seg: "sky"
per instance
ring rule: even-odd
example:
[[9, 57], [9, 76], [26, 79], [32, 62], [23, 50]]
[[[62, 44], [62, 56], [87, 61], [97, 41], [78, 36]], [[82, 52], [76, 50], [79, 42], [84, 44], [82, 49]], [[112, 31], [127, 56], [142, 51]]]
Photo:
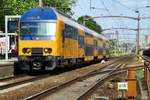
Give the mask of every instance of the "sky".
[[[140, 17], [150, 17], [150, 7], [146, 7], [149, 6], [150, 6], [150, 0], [91, 0], [91, 7], [95, 7], [97, 9], [90, 9], [90, 0], [77, 0], [77, 1], [76, 5], [73, 6], [74, 16], [72, 16], [76, 19], [81, 16], [85, 15], [89, 15], [94, 17], [97, 16], [125, 16], [136, 17], [137, 19], [138, 14], [134, 12], [137, 10], [138, 10], [140, 14]], [[97, 23], [101, 25], [102, 29], [115, 28], [129, 28], [136, 29], [137, 27], [137, 21], [132, 19], [116, 18], [96, 18], [98, 19], [94, 19]], [[131, 42], [135, 43], [135, 37], [137, 32], [132, 30], [117, 30], [119, 34], [119, 39], [120, 41]], [[144, 19], [140, 21], [140, 28], [150, 28], [150, 19]], [[150, 34], [150, 29], [148, 30], [141, 30], [140, 33], [140, 39], [141, 39], [140, 43], [144, 42], [145, 36], [145, 35]], [[117, 32], [116, 31], [116, 30], [109, 30], [107, 31], [102, 32], [106, 34]]]

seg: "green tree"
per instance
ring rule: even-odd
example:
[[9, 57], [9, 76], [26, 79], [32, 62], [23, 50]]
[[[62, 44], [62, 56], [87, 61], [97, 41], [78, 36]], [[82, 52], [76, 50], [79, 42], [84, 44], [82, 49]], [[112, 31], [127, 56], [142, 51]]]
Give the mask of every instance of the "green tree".
[[73, 15], [73, 12], [71, 11], [71, 7], [75, 4], [77, 0], [43, 0], [43, 5], [45, 6], [49, 6], [54, 7], [66, 14], [71, 15]]
[[[38, 1], [40, 0], [2, 0], [0, 4], [0, 30], [3, 30], [4, 32], [4, 25], [5, 15], [20, 15], [22, 14], [27, 10], [34, 7], [38, 7]], [[67, 14], [71, 15], [74, 13], [71, 11], [71, 7], [73, 6], [74, 3], [75, 5], [76, 0], [43, 0], [43, 6], [55, 7], [56, 8]]]
[[97, 22], [93, 20], [92, 17], [85, 15], [87, 16], [82, 16], [78, 18], [77, 22], [80, 24], [82, 24], [91, 29], [99, 33], [103, 32], [102, 31], [102, 29], [100, 25], [96, 23]]
[[115, 53], [119, 53], [119, 49], [117, 48], [119, 48], [118, 44], [118, 40], [116, 39], [112, 39], [109, 41], [110, 43], [111, 48], [110, 49], [111, 53], [110, 51], [111, 55], [117, 56], [115, 54]]
[[28, 0], [3, 0], [1, 4], [0, 5], [0, 30], [3, 30], [4, 32], [4, 25], [5, 15], [19, 15], [24, 14], [22, 13], [29, 9], [33, 7], [35, 7], [39, 4], [34, 0], [30, 1]]

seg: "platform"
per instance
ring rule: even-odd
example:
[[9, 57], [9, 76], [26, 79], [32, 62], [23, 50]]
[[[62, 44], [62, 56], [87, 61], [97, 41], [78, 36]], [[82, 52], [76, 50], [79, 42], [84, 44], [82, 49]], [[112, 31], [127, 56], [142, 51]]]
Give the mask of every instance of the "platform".
[[14, 62], [18, 61], [17, 60], [17, 58], [13, 58], [6, 61], [7, 60], [0, 60], [0, 79], [2, 79], [9, 78], [14, 76]]

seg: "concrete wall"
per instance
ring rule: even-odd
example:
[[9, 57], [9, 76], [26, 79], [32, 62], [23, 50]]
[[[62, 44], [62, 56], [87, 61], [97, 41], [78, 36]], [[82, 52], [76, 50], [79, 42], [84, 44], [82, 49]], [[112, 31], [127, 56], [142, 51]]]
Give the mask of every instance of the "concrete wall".
[[12, 77], [14, 76], [14, 68], [13, 63], [10, 63], [6, 64], [0, 64], [0, 79], [2, 79]]

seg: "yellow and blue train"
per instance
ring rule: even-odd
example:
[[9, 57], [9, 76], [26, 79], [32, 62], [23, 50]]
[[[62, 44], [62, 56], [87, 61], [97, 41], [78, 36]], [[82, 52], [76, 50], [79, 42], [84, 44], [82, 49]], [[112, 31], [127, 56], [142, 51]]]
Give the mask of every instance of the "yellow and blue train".
[[53, 70], [58, 67], [63, 67], [67, 65], [78, 64], [85, 62], [87, 62], [99, 60], [104, 58], [108, 58], [110, 57], [109, 50], [109, 46], [110, 48], [109, 42], [106, 38], [99, 34], [79, 24], [73, 20], [60, 13], [60, 12], [53, 8], [33, 8], [24, 13], [21, 17], [19, 24], [18, 55], [18, 59], [20, 66], [22, 70], [49, 70], [47, 71]]

